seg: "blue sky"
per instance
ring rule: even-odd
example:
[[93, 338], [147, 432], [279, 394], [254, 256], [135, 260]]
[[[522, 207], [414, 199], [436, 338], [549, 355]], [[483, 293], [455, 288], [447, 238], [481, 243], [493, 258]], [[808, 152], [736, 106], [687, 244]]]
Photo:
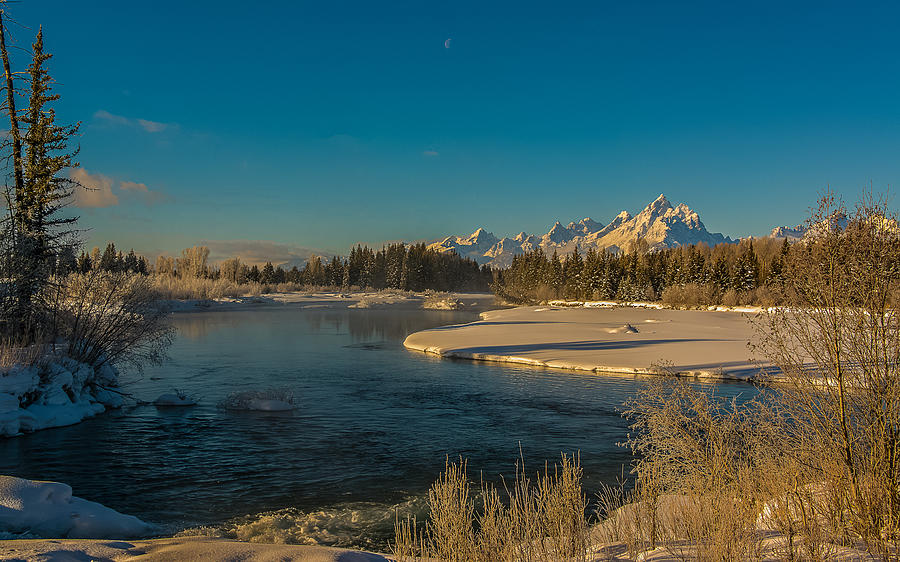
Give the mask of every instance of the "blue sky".
[[173, 3], [26, 0], [9, 7], [14, 18], [31, 29], [14, 29], [16, 42], [24, 47], [38, 24], [43, 24], [47, 49], [55, 54], [50, 69], [60, 83], [59, 117], [84, 122], [80, 156], [83, 178], [102, 188], [79, 210], [88, 246], [111, 240], [145, 253], [174, 252], [204, 239], [221, 252], [240, 247], [276, 252], [305, 247], [343, 251], [357, 241], [430, 239], [486, 227], [499, 235], [547, 231], [552, 223], [589, 216], [606, 223], [622, 209], [634, 212], [661, 193], [698, 211], [709, 229], [733, 236], [766, 234], [774, 225], [797, 224], [827, 185], [852, 201], [865, 184], [883, 192], [900, 178], [900, 77], [896, 3], [704, 2], [293, 2], [253, 4], [221, 1]]

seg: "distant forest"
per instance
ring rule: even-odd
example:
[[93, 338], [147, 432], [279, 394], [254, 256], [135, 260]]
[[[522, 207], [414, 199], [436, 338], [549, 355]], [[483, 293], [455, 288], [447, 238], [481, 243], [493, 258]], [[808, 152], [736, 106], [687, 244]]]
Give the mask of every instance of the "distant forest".
[[480, 266], [473, 260], [461, 257], [454, 253], [443, 253], [430, 249], [424, 244], [391, 244], [377, 251], [365, 246], [358, 246], [352, 249], [348, 259], [334, 257], [329, 261], [313, 255], [302, 269], [295, 266], [287, 270], [268, 262], [263, 266], [243, 264], [239, 258], [227, 259], [217, 266], [208, 264], [209, 249], [201, 245], [183, 250], [181, 257], [159, 256], [152, 268], [147, 259], [130, 251], [126, 255], [109, 242], [104, 252], [95, 247], [91, 253], [82, 252], [78, 258], [71, 261], [71, 268], [84, 273], [95, 269], [167, 276], [175, 278], [225, 280], [236, 284], [255, 283], [266, 285], [289, 283], [320, 287], [395, 289], [415, 291], [434, 290], [439, 291], [488, 292], [494, 275], [490, 268]]
[[615, 254], [590, 250], [584, 255], [576, 252], [561, 258], [557, 255], [548, 256], [540, 249], [514, 257], [510, 267], [497, 273], [492, 289], [500, 298], [519, 304], [543, 302], [555, 299], [576, 300], [663, 301], [672, 305], [755, 304], [778, 304], [782, 299], [780, 292], [784, 285], [784, 264], [792, 248], [787, 240], [766, 238], [731, 244], [719, 244], [712, 248], [704, 244], [685, 246], [654, 251], [639, 251]]
[[174, 279], [205, 279], [241, 285], [249, 283], [272, 287], [287, 284], [315, 287], [483, 292], [492, 291], [503, 300], [517, 304], [539, 303], [557, 299], [576, 301], [603, 300], [634, 301], [660, 301], [674, 305], [702, 305], [781, 304], [786, 262], [793, 246], [785, 239], [762, 238], [712, 247], [702, 244], [652, 251], [639, 247], [629, 253], [577, 252], [561, 257], [555, 253], [548, 256], [540, 249], [514, 257], [509, 269], [493, 269], [451, 252], [439, 252], [421, 244], [392, 244], [376, 250], [360, 245], [352, 249], [348, 258], [333, 257], [329, 260], [314, 256], [302, 267], [286, 268], [267, 263], [262, 266], [245, 264], [238, 258], [227, 259], [217, 265], [208, 264], [209, 248], [197, 246], [183, 250], [180, 257], [159, 256], [153, 265], [145, 258], [132, 252], [122, 253], [111, 242], [102, 253], [99, 248], [66, 260], [67, 269], [84, 273], [93, 270], [129, 272]]

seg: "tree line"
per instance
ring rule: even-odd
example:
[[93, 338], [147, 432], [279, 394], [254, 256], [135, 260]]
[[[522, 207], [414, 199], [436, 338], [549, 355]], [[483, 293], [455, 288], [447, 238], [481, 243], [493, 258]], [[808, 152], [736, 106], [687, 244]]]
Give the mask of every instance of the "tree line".
[[788, 240], [764, 239], [742, 241], [738, 244], [720, 244], [711, 248], [703, 243], [649, 252], [636, 250], [628, 253], [613, 253], [591, 249], [582, 255], [578, 250], [560, 259], [556, 252], [549, 256], [539, 249], [514, 257], [510, 267], [497, 273], [492, 289], [499, 296], [513, 303], [532, 303], [556, 299], [577, 300], [619, 300], [623, 301], [696, 300], [696, 304], [739, 304], [743, 301], [754, 301], [770, 296], [768, 289], [782, 288], [784, 281], [784, 264], [791, 247]]
[[257, 283], [268, 285], [288, 283], [322, 287], [356, 287], [378, 289], [457, 291], [488, 291], [493, 278], [493, 271], [486, 266], [479, 266], [474, 260], [430, 249], [424, 244], [390, 244], [377, 251], [362, 244], [352, 248], [348, 258], [333, 257], [329, 260], [319, 256], [311, 256], [302, 268], [295, 266], [288, 268], [267, 261], [262, 267], [245, 263], [237, 257], [227, 259], [217, 265], [209, 263], [209, 247], [196, 246], [182, 250], [180, 257], [159, 255], [152, 267], [145, 257], [138, 255], [132, 250], [127, 253], [117, 250], [114, 243], [109, 243], [103, 252], [97, 246], [89, 253], [84, 251], [70, 263], [70, 269], [84, 273], [93, 270], [135, 273], [145, 275], [153, 274], [178, 278], [222, 279], [236, 284]]

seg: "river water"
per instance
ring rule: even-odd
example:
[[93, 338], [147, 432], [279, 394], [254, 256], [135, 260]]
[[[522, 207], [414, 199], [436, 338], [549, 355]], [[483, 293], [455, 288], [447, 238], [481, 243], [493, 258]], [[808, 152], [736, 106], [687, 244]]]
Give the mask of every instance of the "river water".
[[[413, 331], [477, 319], [473, 313], [431, 311], [318, 309], [287, 307], [175, 314], [178, 334], [165, 364], [122, 376], [124, 389], [145, 402], [176, 388], [199, 398], [199, 405], [189, 408], [129, 407], [71, 426], [0, 441], [0, 474], [69, 483], [77, 495], [160, 525], [163, 533], [213, 534], [252, 540], [383, 548], [392, 531], [395, 513], [423, 512], [427, 489], [444, 467], [445, 459], [467, 458], [474, 478], [481, 472], [487, 480], [513, 476], [520, 453], [532, 472], [566, 452], [580, 451], [587, 494], [628, 474], [630, 451], [618, 445], [626, 439], [627, 423], [620, 415], [623, 402], [645, 382], [638, 378], [447, 360], [403, 349], [402, 340]], [[216, 405], [231, 392], [279, 387], [293, 392], [298, 408], [288, 413], [232, 412]], [[755, 395], [752, 385], [716, 384], [719, 395]]]

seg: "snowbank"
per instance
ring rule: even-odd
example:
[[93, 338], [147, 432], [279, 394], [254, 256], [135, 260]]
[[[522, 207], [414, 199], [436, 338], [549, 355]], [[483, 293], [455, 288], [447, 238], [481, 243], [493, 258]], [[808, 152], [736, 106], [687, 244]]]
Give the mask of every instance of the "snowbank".
[[403, 342], [407, 348], [448, 357], [500, 362], [508, 362], [555, 368], [633, 374], [672, 374], [714, 379], [750, 379], [758, 374], [761, 366], [753, 361], [747, 345], [754, 335], [752, 327], [743, 314], [732, 312], [659, 309], [653, 308], [584, 306], [568, 307], [544, 306], [499, 310], [482, 313], [482, 320], [468, 324], [441, 327], [412, 334]]
[[120, 407], [124, 401], [120, 395], [105, 389], [117, 386], [118, 374], [114, 368], [108, 365], [98, 368], [64, 357], [58, 357], [46, 365], [34, 366], [16, 366], [0, 374], [0, 437], [8, 437], [43, 429], [71, 425], [111, 408]]
[[253, 544], [228, 540], [204, 538], [164, 538], [138, 541], [80, 540], [60, 540], [54, 541], [20, 540], [0, 541], [0, 560], [128, 560], [137, 559], [148, 562], [180, 560], [209, 561], [260, 562], [282, 561], [287, 562], [388, 562], [389, 558], [373, 553], [317, 546], [274, 544]]
[[133, 516], [124, 515], [100, 504], [72, 496], [72, 488], [63, 483], [35, 481], [8, 476], [0, 476], [0, 532], [31, 535], [49, 538], [122, 538], [148, 536], [155, 528]]

